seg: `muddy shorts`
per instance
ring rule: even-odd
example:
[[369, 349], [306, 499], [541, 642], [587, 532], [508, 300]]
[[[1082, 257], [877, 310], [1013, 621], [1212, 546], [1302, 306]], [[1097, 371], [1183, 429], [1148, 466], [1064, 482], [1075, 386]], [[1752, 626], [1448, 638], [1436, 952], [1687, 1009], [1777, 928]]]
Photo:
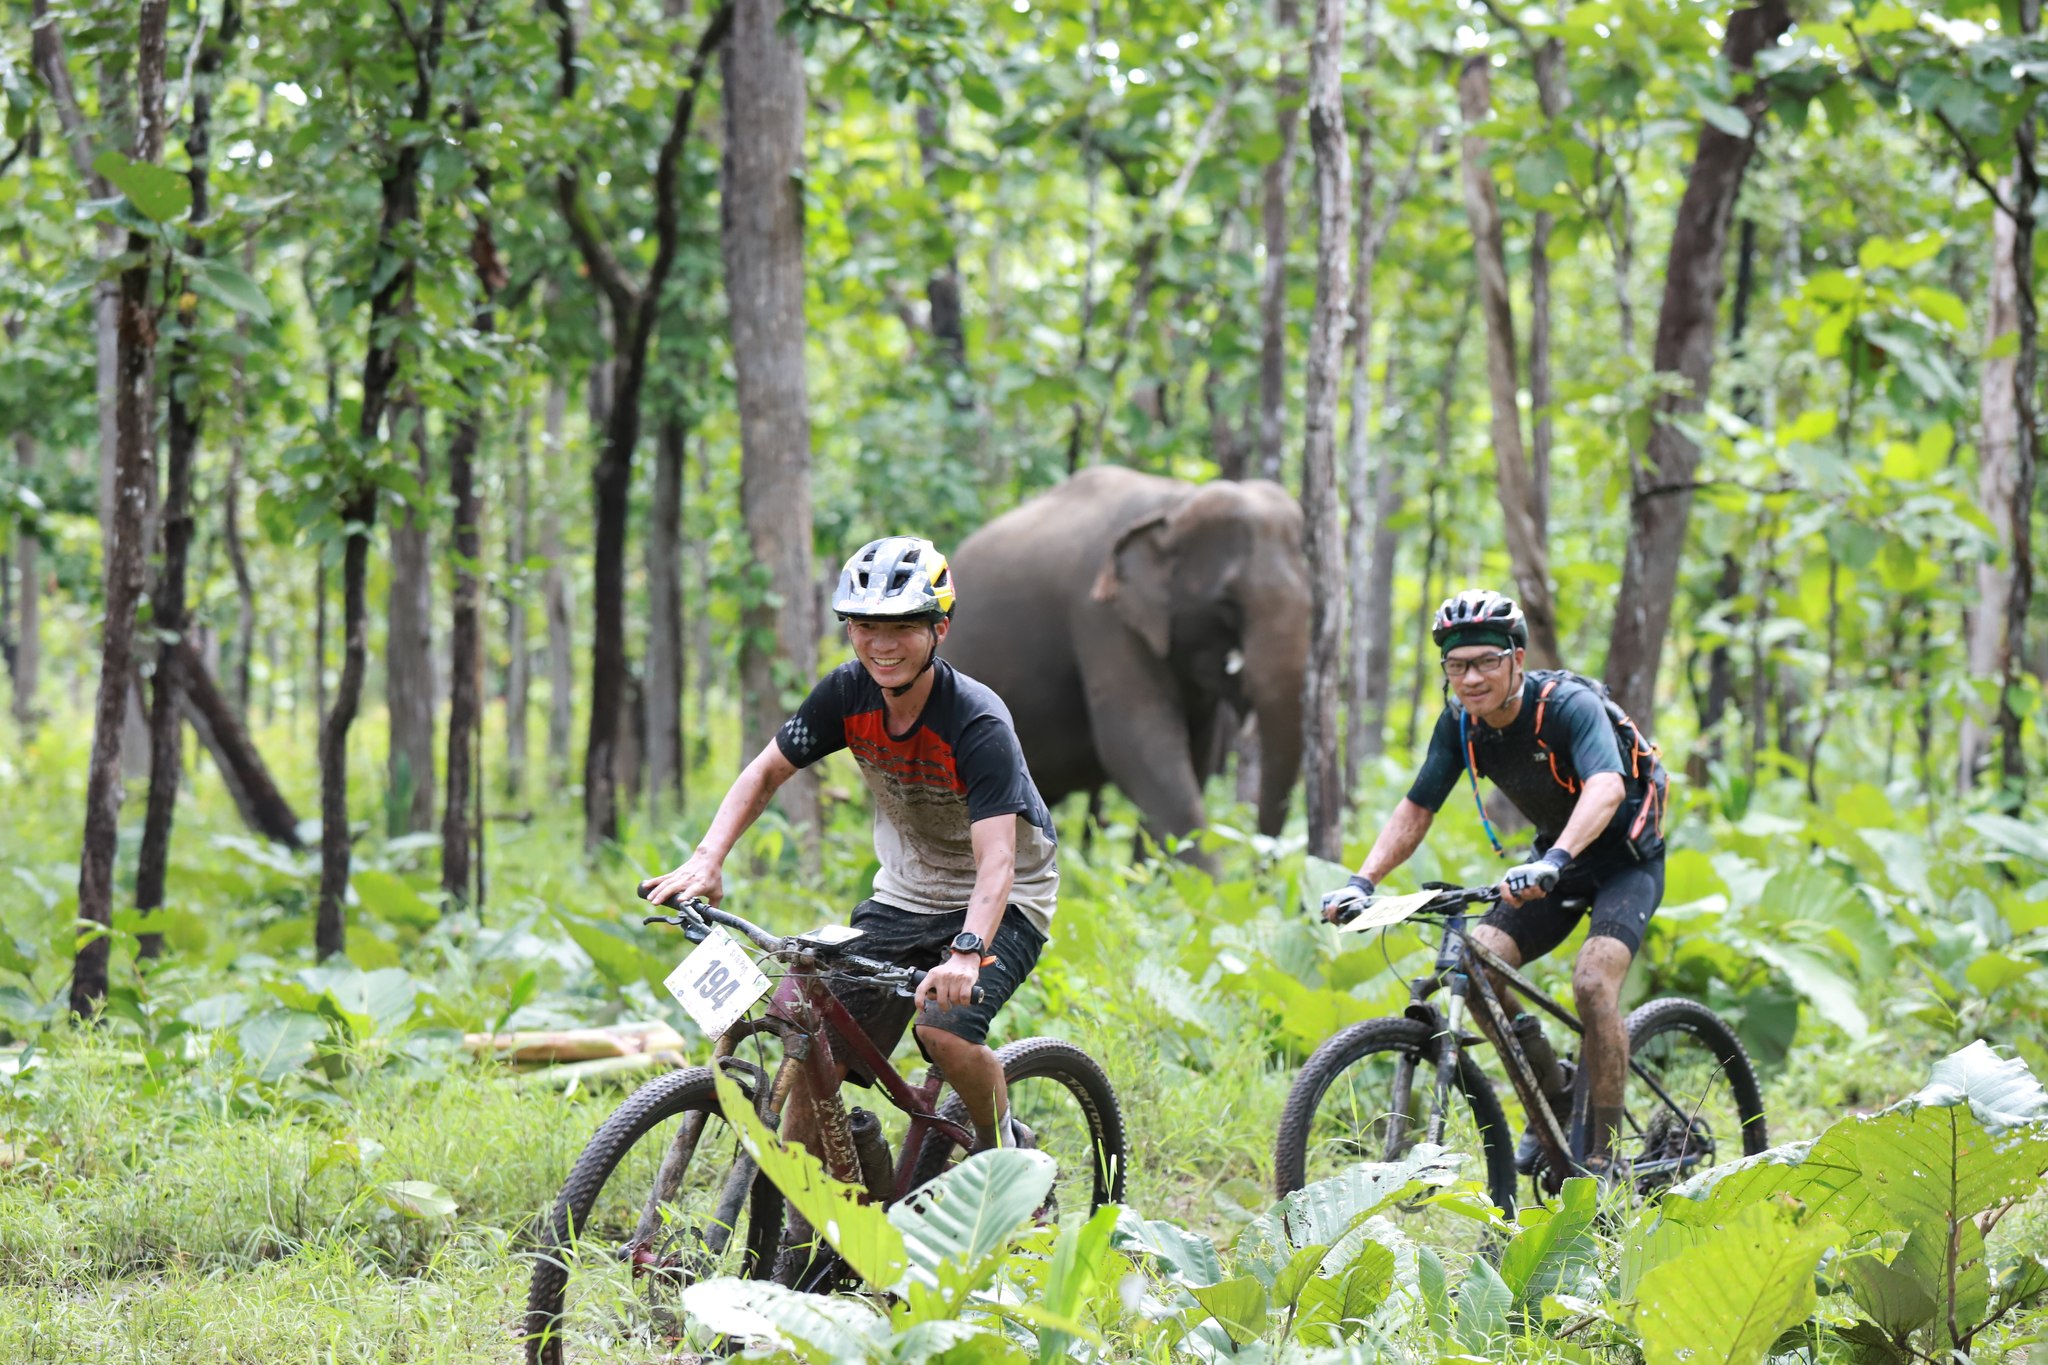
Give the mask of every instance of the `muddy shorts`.
[[[1662, 854], [1644, 862], [1618, 861], [1568, 868], [1550, 895], [1512, 907], [1499, 903], [1481, 921], [1502, 931], [1516, 943], [1525, 964], [1551, 953], [1569, 936], [1590, 908], [1589, 936], [1607, 936], [1623, 943], [1632, 955], [1638, 952], [1648, 923], [1660, 902], [1664, 891], [1665, 867]], [[1579, 903], [1566, 910], [1565, 902]]]
[[[1007, 909], [988, 951], [998, 960], [982, 967], [978, 982], [982, 995], [980, 1002], [951, 1008], [927, 1007], [918, 1023], [951, 1033], [973, 1044], [985, 1043], [993, 1017], [1033, 969], [1047, 941], [1013, 905]], [[858, 905], [849, 922], [866, 936], [849, 950], [864, 957], [924, 971], [936, 966], [947, 956], [952, 939], [964, 929], [966, 910], [937, 914], [910, 911], [871, 899]], [[834, 982], [834, 992], [884, 1055], [891, 1053], [913, 1019], [914, 1001], [886, 986], [861, 982]], [[834, 1037], [835, 1054], [844, 1061], [850, 1054]], [[853, 1079], [868, 1081], [855, 1066]]]

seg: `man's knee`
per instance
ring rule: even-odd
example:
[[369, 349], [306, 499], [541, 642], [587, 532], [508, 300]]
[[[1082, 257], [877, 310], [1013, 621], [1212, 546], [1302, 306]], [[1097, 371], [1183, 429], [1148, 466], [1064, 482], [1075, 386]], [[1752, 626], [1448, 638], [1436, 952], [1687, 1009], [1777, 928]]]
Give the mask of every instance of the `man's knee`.
[[1512, 966], [1520, 967], [1523, 963], [1520, 947], [1509, 934], [1494, 925], [1482, 924], [1473, 927], [1470, 934], [1475, 941]]
[[1604, 1014], [1616, 1009], [1621, 986], [1633, 957], [1626, 946], [1617, 940], [1602, 935], [1587, 940], [1576, 961], [1573, 976], [1575, 1002], [1581, 1015]]

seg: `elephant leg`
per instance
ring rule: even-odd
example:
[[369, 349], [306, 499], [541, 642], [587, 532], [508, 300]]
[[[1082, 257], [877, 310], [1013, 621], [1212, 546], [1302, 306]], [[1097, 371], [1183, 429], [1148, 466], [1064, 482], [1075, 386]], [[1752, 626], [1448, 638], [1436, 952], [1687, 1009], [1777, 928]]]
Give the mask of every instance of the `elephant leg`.
[[1119, 677], [1120, 686], [1088, 685], [1088, 703], [1098, 756], [1108, 777], [1140, 808], [1149, 829], [1161, 836], [1182, 837], [1205, 824], [1201, 788], [1190, 749], [1188, 723], [1175, 706], [1175, 689], [1154, 661], [1132, 659], [1140, 668]]

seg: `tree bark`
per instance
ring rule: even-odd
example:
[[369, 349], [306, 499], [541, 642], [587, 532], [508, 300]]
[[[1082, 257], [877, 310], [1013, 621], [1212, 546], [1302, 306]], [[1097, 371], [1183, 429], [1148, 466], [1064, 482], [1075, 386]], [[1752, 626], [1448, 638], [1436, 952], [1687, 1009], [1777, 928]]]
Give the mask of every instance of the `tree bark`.
[[[136, 909], [146, 914], [163, 906], [173, 819], [182, 774], [181, 683], [188, 653], [176, 647], [185, 642], [187, 565], [193, 530], [191, 503], [194, 458], [205, 418], [197, 339], [197, 296], [185, 290], [177, 309], [177, 330], [170, 349], [167, 380], [168, 428], [166, 487], [163, 508], [163, 556], [152, 598], [152, 627], [160, 641], [151, 688], [149, 788], [136, 880]], [[197, 229], [210, 218], [209, 183], [210, 126], [214, 88], [226, 52], [239, 36], [240, 20], [237, 0], [225, 0], [220, 20], [204, 37], [192, 73], [192, 111], [185, 140], [191, 201], [189, 220]], [[160, 955], [161, 936], [145, 931], [138, 946], [143, 958]], [[189, 257], [204, 258], [206, 241], [195, 231], [187, 234], [183, 249]]]
[[[320, 735], [321, 791], [321, 872], [316, 911], [315, 954], [322, 960], [345, 950], [344, 900], [349, 885], [351, 846], [347, 798], [347, 739], [359, 707], [366, 657], [366, 575], [370, 533], [377, 510], [377, 489], [360, 483], [347, 492], [337, 509], [346, 533], [343, 556], [343, 662], [332, 709], [326, 715]], [[419, 181], [425, 146], [420, 140], [403, 140], [380, 173], [380, 218], [372, 278], [383, 278], [385, 261], [396, 258], [396, 267], [372, 295], [356, 438], [367, 448], [378, 441], [401, 368], [401, 335], [393, 321], [412, 298], [417, 266], [404, 239], [420, 218]], [[445, 34], [446, 0], [433, 0], [425, 29], [408, 28], [404, 36], [414, 53], [416, 76], [409, 111], [411, 122], [424, 127], [434, 115], [434, 86]]]
[[644, 683], [647, 779], [650, 811], [655, 814], [682, 797], [682, 749], [681, 700], [686, 683], [685, 626], [682, 601], [680, 567], [688, 428], [680, 414], [672, 412], [663, 417], [657, 432], [653, 501], [649, 510], [646, 560], [648, 617]]
[[[582, 202], [579, 171], [570, 166], [557, 175], [557, 199], [586, 267], [606, 298], [613, 322], [616, 366], [610, 412], [593, 478], [595, 508], [591, 709], [584, 766], [585, 844], [587, 849], [618, 839], [617, 752], [622, 719], [627, 716], [624, 614], [626, 541], [632, 462], [638, 438], [648, 355], [665, 283], [674, 263], [681, 232], [678, 191], [680, 153], [690, 131], [695, 104], [711, 56], [736, 26], [733, 5], [727, 2], [711, 14], [678, 93], [667, 135], [658, 154], [654, 185], [655, 254], [644, 283], [634, 285]], [[559, 96], [565, 105], [574, 98], [577, 82], [575, 27], [565, 0], [549, 0], [558, 20]], [[799, 65], [797, 98], [801, 115], [801, 74]], [[795, 197], [794, 186], [785, 186], [786, 197]]]
[[1458, 83], [1461, 112], [1467, 129], [1462, 141], [1464, 199], [1472, 236], [1487, 347], [1487, 371], [1492, 413], [1490, 430], [1496, 461], [1499, 500], [1516, 594], [1528, 621], [1530, 666], [1555, 667], [1559, 660], [1555, 611], [1548, 581], [1547, 546], [1539, 518], [1538, 496], [1522, 440], [1514, 320], [1506, 266], [1504, 237], [1485, 141], [1471, 131], [1491, 116], [1490, 60], [1482, 53], [1466, 59]]
[[[549, 678], [548, 755], [550, 781], [557, 789], [567, 783], [571, 769], [571, 738], [573, 722], [573, 590], [566, 563], [567, 553], [558, 498], [550, 495], [543, 510], [541, 552], [548, 562], [543, 581]], [[546, 463], [557, 477], [562, 470], [567, 385], [557, 378], [550, 381], [545, 420]]]
[[[1632, 463], [1631, 523], [1610, 640], [1606, 680], [1618, 703], [1647, 731], [1653, 731], [1656, 684], [1685, 542], [1699, 452], [1681, 422], [1703, 408], [1712, 369], [1728, 230], [1768, 97], [1761, 80], [1737, 101], [1750, 126], [1742, 138], [1706, 122], [1701, 125], [1696, 153], [1674, 224], [1653, 354], [1653, 372], [1682, 381], [1680, 393], [1658, 388], [1647, 450]], [[1721, 53], [1732, 72], [1751, 72], [1757, 56], [1791, 26], [1787, 0], [1765, 0], [1735, 12], [1729, 20]]]
[[229, 699], [225, 696], [188, 640], [177, 646], [183, 684], [180, 695], [183, 713], [214, 762], [245, 824], [255, 833], [296, 851], [304, 845], [298, 831], [298, 818], [284, 798]]
[[532, 446], [532, 413], [530, 407], [521, 407], [516, 419], [515, 464], [513, 502], [507, 533], [507, 568], [503, 580], [505, 587], [504, 602], [507, 624], [507, 665], [505, 687], [506, 762], [504, 772], [504, 793], [516, 805], [524, 801], [529, 750], [529, 703], [531, 664], [528, 625], [528, 581], [526, 564], [531, 555]]
[[928, 328], [934, 347], [934, 357], [949, 405], [956, 412], [970, 411], [974, 403], [968, 381], [963, 299], [951, 204], [937, 179], [946, 157], [946, 127], [943, 113], [928, 102], [921, 102], [916, 109], [921, 171], [927, 192], [932, 198], [945, 234], [946, 248], [944, 259], [929, 272], [927, 280]]
[[[802, 163], [805, 87], [801, 55], [793, 36], [777, 31], [777, 0], [737, 0], [731, 41], [724, 56], [727, 126], [721, 206], [722, 238], [741, 435], [741, 504], [755, 563], [782, 604], [779, 611], [765, 594], [751, 594], [743, 607], [740, 661], [746, 752], [766, 744], [787, 713], [788, 697], [812, 678], [816, 634], [811, 559], [810, 437], [805, 359]], [[785, 785], [784, 809], [814, 845], [818, 832], [817, 783], [806, 779]]]
[[[41, 579], [39, 530], [26, 516], [17, 522], [13, 552], [18, 580], [18, 627], [14, 649], [12, 714], [24, 739], [33, 730], [38, 718], [36, 696], [40, 683], [41, 642]], [[25, 477], [35, 465], [35, 445], [26, 432], [15, 433], [16, 457]]]
[[1303, 735], [1308, 847], [1315, 856], [1341, 861], [1345, 797], [1338, 726], [1344, 592], [1347, 578], [1336, 482], [1336, 425], [1345, 333], [1350, 321], [1346, 253], [1350, 236], [1349, 152], [1341, 90], [1344, 0], [1315, 0], [1308, 87], [1308, 121], [1314, 168], [1318, 233], [1316, 292], [1308, 350], [1302, 480], [1305, 555], [1312, 589]]
[[[1554, 439], [1554, 393], [1551, 370], [1552, 334], [1551, 266], [1549, 248], [1555, 216], [1546, 210], [1534, 214], [1530, 246], [1530, 393], [1532, 410], [1530, 468], [1537, 536], [1547, 547], [1551, 456]], [[1532, 52], [1532, 66], [1541, 111], [1553, 131], [1568, 99], [1562, 68], [1563, 46], [1555, 37], [1543, 40]]]
[[[91, 1017], [107, 996], [111, 943], [113, 879], [122, 791], [121, 759], [126, 708], [132, 691], [134, 618], [144, 585], [144, 516], [154, 478], [151, 420], [150, 364], [156, 339], [149, 295], [156, 254], [148, 238], [131, 231], [127, 248], [135, 262], [120, 273], [116, 423], [118, 455], [104, 577], [105, 611], [81, 853], [77, 919], [96, 928], [82, 935], [75, 961], [69, 1008], [78, 1016]], [[140, 113], [135, 159], [154, 164], [162, 158], [167, 0], [141, 0], [138, 11], [136, 79]]]
[[[2023, 721], [2016, 704], [2027, 656], [2026, 627], [2031, 605], [2033, 536], [2032, 517], [2038, 458], [2038, 372], [2039, 344], [2036, 297], [2034, 292], [2036, 211], [2041, 185], [2036, 159], [2037, 121], [2031, 109], [2015, 131], [2016, 157], [2012, 256], [2016, 328], [2020, 340], [2013, 379], [2016, 434], [2012, 496], [2004, 529], [2011, 567], [2003, 600], [2005, 632], [1999, 700], [2000, 764], [2003, 782], [2001, 805], [2014, 816], [2024, 809], [2027, 779]], [[2021, 31], [2030, 38], [2040, 31], [2040, 0], [2021, 0]]]
[[[1276, 482], [1281, 478], [1285, 426], [1286, 258], [1290, 235], [1286, 201], [1297, 145], [1298, 102], [1302, 91], [1301, 81], [1284, 65], [1274, 87], [1281, 146], [1278, 156], [1262, 172], [1264, 255], [1261, 297], [1261, 349], [1258, 432], [1261, 475]], [[1279, 31], [1298, 30], [1300, 21], [1298, 0], [1274, 0], [1274, 19]]]
[[412, 440], [422, 498], [418, 504], [408, 500], [402, 517], [391, 530], [385, 673], [389, 729], [387, 761], [387, 813], [391, 835], [432, 830], [435, 807], [434, 733], [437, 689], [432, 652], [432, 564], [427, 519], [422, 510], [431, 506], [433, 477], [425, 408], [413, 399], [394, 412], [391, 436], [396, 439], [403, 430]]

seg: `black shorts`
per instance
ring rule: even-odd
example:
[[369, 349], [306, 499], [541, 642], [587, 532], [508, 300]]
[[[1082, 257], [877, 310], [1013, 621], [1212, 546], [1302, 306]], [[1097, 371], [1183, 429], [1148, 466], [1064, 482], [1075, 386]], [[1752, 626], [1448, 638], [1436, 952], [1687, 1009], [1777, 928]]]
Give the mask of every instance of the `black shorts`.
[[[1639, 951], [1645, 929], [1661, 900], [1665, 882], [1664, 858], [1661, 854], [1644, 862], [1618, 861], [1568, 868], [1557, 886], [1548, 896], [1513, 907], [1498, 903], [1481, 922], [1502, 931], [1515, 942], [1525, 964], [1551, 953], [1571, 934], [1591, 903], [1590, 936], [1607, 936], [1623, 943], [1632, 955]], [[1567, 901], [1580, 903], [1567, 909]]]
[[[1046, 940], [1019, 909], [1008, 906], [988, 951], [998, 960], [981, 968], [978, 984], [983, 998], [977, 1003], [945, 1008], [929, 1005], [917, 1022], [922, 1026], [935, 1027], [975, 1044], [985, 1043], [993, 1017], [1035, 967]], [[860, 956], [925, 971], [945, 959], [952, 939], [963, 930], [967, 911], [933, 914], [911, 911], [870, 899], [857, 906], [849, 922], [865, 936], [849, 949]], [[836, 982], [834, 991], [884, 1056], [892, 1052], [911, 1020], [915, 1001], [879, 984]], [[834, 1038], [834, 1050], [840, 1061], [848, 1061], [851, 1053]], [[854, 1079], [869, 1080], [856, 1065]]]

